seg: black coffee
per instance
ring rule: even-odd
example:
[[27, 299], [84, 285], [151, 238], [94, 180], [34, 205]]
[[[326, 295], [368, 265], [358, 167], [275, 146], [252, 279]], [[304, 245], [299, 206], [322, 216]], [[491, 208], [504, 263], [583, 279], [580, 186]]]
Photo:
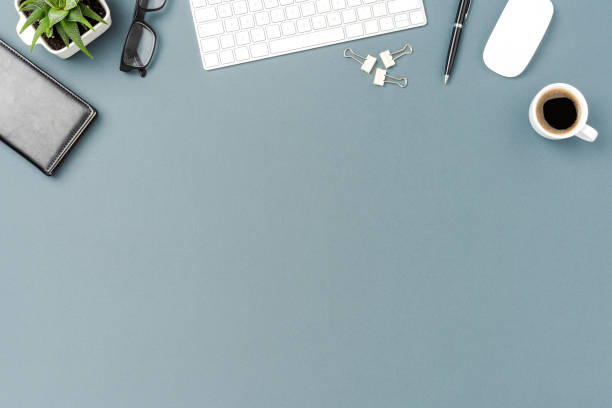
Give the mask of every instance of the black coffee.
[[554, 128], [560, 130], [566, 130], [572, 127], [576, 121], [577, 117], [577, 110], [573, 100], [563, 97], [549, 100], [544, 103], [543, 110], [545, 120]]
[[537, 115], [540, 122], [545, 129], [552, 133], [562, 134], [571, 130], [577, 123], [581, 114], [578, 101], [572, 93], [563, 89], [554, 89], [543, 95], [538, 104]]

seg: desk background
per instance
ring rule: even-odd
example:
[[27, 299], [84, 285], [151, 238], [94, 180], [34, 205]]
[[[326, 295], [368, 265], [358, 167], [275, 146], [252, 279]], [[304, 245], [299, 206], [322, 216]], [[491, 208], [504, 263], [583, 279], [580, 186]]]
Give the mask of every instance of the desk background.
[[[111, 0], [114, 27], [91, 47], [95, 61], [80, 55], [66, 63], [37, 49], [32, 59], [98, 107], [101, 116], [54, 178], [48, 178], [3, 145], [0, 152], [0, 406], [10, 408], [327, 407], [331, 408], [412, 407], [426, 408], [609, 407], [612, 403], [612, 127], [610, 111], [610, 1], [555, 0], [557, 15], [539, 53], [523, 77], [508, 81], [486, 70], [480, 56], [505, 0], [475, 1], [452, 84], [444, 88], [441, 74], [457, 1], [427, 0], [428, 27], [351, 43], [357, 51], [373, 54], [411, 41], [416, 53], [403, 59], [393, 71], [411, 79], [408, 89], [376, 88], [353, 62], [343, 59], [341, 45], [208, 73], [202, 70], [187, 1], [171, 1], [165, 10], [147, 18], [161, 36], [157, 57], [147, 79], [118, 72], [119, 56], [132, 13], [133, 1]], [[591, 103], [591, 124], [602, 132], [598, 143], [545, 141], [530, 130], [526, 113], [531, 98], [542, 86], [559, 80], [579, 86]], [[25, 53], [27, 49], [15, 36], [16, 17], [11, 1], [0, 5], [0, 37]]]

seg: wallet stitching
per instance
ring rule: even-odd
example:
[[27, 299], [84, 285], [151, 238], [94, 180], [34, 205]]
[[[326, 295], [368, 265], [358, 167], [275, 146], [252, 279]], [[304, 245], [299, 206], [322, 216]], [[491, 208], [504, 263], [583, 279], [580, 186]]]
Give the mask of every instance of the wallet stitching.
[[12, 48], [0, 40], [0, 44], [10, 52], [19, 58], [62, 89], [63, 91], [71, 96], [81, 103], [88, 109], [90, 113], [87, 118], [73, 135], [68, 138], [63, 144], [60, 150], [45, 169], [47, 171], [51, 171], [55, 166], [60, 158], [65, 154], [67, 149], [82, 133], [91, 120], [92, 115], [94, 114], [94, 110], [91, 105], [90, 105], [77, 95], [75, 94], [54, 78]]

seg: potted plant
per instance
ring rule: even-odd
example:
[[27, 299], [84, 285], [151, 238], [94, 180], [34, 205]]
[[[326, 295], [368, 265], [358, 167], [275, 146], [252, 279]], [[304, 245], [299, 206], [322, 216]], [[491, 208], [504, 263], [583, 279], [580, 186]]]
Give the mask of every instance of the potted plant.
[[69, 58], [80, 50], [91, 58], [93, 57], [85, 47], [109, 29], [112, 22], [110, 11], [105, 0], [15, 0], [15, 7], [20, 16], [17, 31], [21, 39], [31, 47], [31, 52], [36, 44], [40, 44], [49, 52], [63, 59]]

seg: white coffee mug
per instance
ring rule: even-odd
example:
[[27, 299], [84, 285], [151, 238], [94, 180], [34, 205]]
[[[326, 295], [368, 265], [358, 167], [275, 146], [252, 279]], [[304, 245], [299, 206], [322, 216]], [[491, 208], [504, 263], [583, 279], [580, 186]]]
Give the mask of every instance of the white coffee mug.
[[[529, 111], [529, 118], [532, 126], [537, 133], [546, 138], [552, 140], [561, 140], [570, 138], [575, 136], [588, 142], [594, 142], [598, 136], [597, 130], [587, 125], [588, 113], [588, 104], [583, 94], [577, 89], [570, 85], [562, 83], [550, 84], [544, 88], [536, 95], [531, 104]], [[568, 96], [575, 106], [577, 115], [576, 120], [573, 125], [565, 130], [554, 129], [551, 125], [546, 122], [541, 111], [547, 95], [554, 94], [555, 91]]]

